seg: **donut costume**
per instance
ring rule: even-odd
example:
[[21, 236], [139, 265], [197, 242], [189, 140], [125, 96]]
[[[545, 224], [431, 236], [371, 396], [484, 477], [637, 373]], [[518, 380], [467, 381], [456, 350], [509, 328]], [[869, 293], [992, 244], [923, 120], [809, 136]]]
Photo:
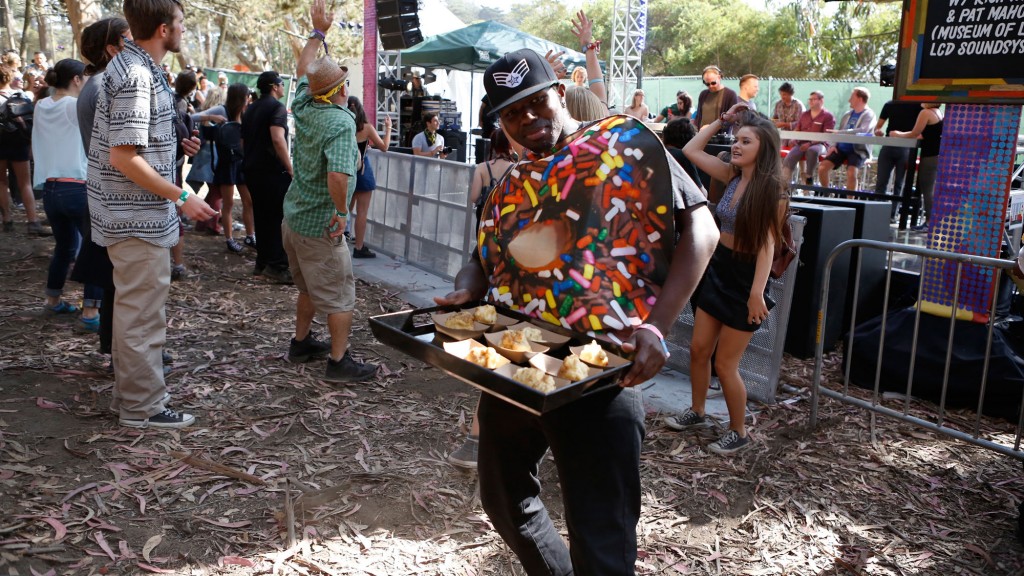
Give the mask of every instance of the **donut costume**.
[[578, 131], [564, 147], [547, 157], [518, 164], [484, 204], [478, 239], [479, 255], [486, 274], [493, 279], [486, 299], [562, 327], [591, 335], [605, 333], [615, 341], [626, 336], [649, 315], [667, 275], [675, 237], [672, 177], [664, 147], [654, 133], [630, 116], [611, 116]]

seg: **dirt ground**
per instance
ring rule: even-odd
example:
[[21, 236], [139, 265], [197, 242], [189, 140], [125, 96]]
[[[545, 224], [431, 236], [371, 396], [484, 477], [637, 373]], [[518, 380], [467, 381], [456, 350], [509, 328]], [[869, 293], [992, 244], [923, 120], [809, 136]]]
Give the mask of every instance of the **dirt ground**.
[[[290, 365], [283, 358], [291, 332], [295, 290], [251, 277], [253, 254], [229, 255], [220, 239], [189, 232], [185, 250], [192, 277], [173, 284], [168, 304], [168, 349], [175, 358], [168, 379], [175, 407], [198, 415], [197, 425], [176, 432], [121, 429], [108, 409], [112, 380], [94, 335], [77, 332], [74, 319], [42, 316], [42, 293], [52, 239], [25, 237], [22, 226], [0, 238], [0, 569], [7, 574], [231, 574], [508, 575], [524, 573], [491, 528], [477, 498], [475, 479], [444, 462], [463, 434], [477, 394], [470, 387], [374, 341], [366, 318], [404, 307], [383, 287], [361, 283], [353, 338], [358, 356], [383, 365], [377, 379], [345, 387], [320, 381], [324, 364]], [[1016, 540], [1017, 506], [1024, 496], [1021, 462], [879, 417], [873, 436], [865, 413], [826, 400], [818, 430], [807, 431], [808, 402], [762, 406], [751, 425], [756, 447], [729, 459], [704, 450], [716, 434], [678, 434], [661, 426], [659, 414], [649, 414], [642, 468], [644, 489], [637, 572], [641, 574], [828, 575], [1024, 574], [1024, 549]], [[784, 382], [806, 392], [812, 363], [785, 358]], [[542, 467], [545, 497], [559, 526], [564, 526], [553, 465]], [[1012, 434], [1009, 423], [984, 419], [986, 432]], [[81, 287], [69, 282], [67, 299], [80, 300]], [[838, 355], [825, 359], [834, 383]]]

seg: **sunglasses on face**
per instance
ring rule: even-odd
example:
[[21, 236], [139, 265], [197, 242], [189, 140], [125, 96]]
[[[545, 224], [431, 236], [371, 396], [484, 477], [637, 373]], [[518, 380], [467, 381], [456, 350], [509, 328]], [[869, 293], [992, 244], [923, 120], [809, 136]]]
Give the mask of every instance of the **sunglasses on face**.
[[704, 86], [709, 87], [717, 86], [718, 85], [718, 81], [706, 82], [708, 81], [703, 81]]

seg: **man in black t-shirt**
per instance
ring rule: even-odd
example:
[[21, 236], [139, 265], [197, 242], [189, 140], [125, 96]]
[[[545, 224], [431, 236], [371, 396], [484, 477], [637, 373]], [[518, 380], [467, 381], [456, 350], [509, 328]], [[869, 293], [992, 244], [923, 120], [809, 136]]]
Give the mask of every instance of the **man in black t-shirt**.
[[245, 112], [242, 121], [242, 133], [244, 157], [243, 172], [252, 197], [257, 240], [257, 255], [253, 275], [265, 275], [274, 282], [290, 284], [292, 280], [281, 238], [281, 226], [283, 219], [283, 201], [292, 179], [293, 171], [288, 144], [287, 110], [279, 100], [285, 93], [283, 81], [277, 72], [265, 71], [259, 77], [257, 83], [261, 96]]
[[[893, 184], [892, 195], [901, 195], [909, 158], [909, 148], [889, 146], [882, 146], [877, 162], [877, 177], [875, 189], [875, 194], [886, 194], [891, 175]], [[890, 100], [883, 106], [874, 131], [875, 136], [885, 136], [894, 131], [908, 131], [912, 130], [921, 108], [919, 103]], [[893, 201], [893, 213], [897, 203]], [[883, 126], [888, 122], [887, 128], [883, 131]]]

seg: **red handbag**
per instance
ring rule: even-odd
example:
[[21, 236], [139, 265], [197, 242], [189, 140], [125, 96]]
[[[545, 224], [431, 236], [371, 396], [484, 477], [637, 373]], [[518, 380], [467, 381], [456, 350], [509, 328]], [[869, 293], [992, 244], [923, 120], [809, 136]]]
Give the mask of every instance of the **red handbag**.
[[771, 278], [779, 279], [784, 275], [790, 264], [797, 257], [797, 244], [793, 237], [792, 230], [787, 220], [783, 227], [782, 241], [775, 244], [773, 259], [770, 272]]

